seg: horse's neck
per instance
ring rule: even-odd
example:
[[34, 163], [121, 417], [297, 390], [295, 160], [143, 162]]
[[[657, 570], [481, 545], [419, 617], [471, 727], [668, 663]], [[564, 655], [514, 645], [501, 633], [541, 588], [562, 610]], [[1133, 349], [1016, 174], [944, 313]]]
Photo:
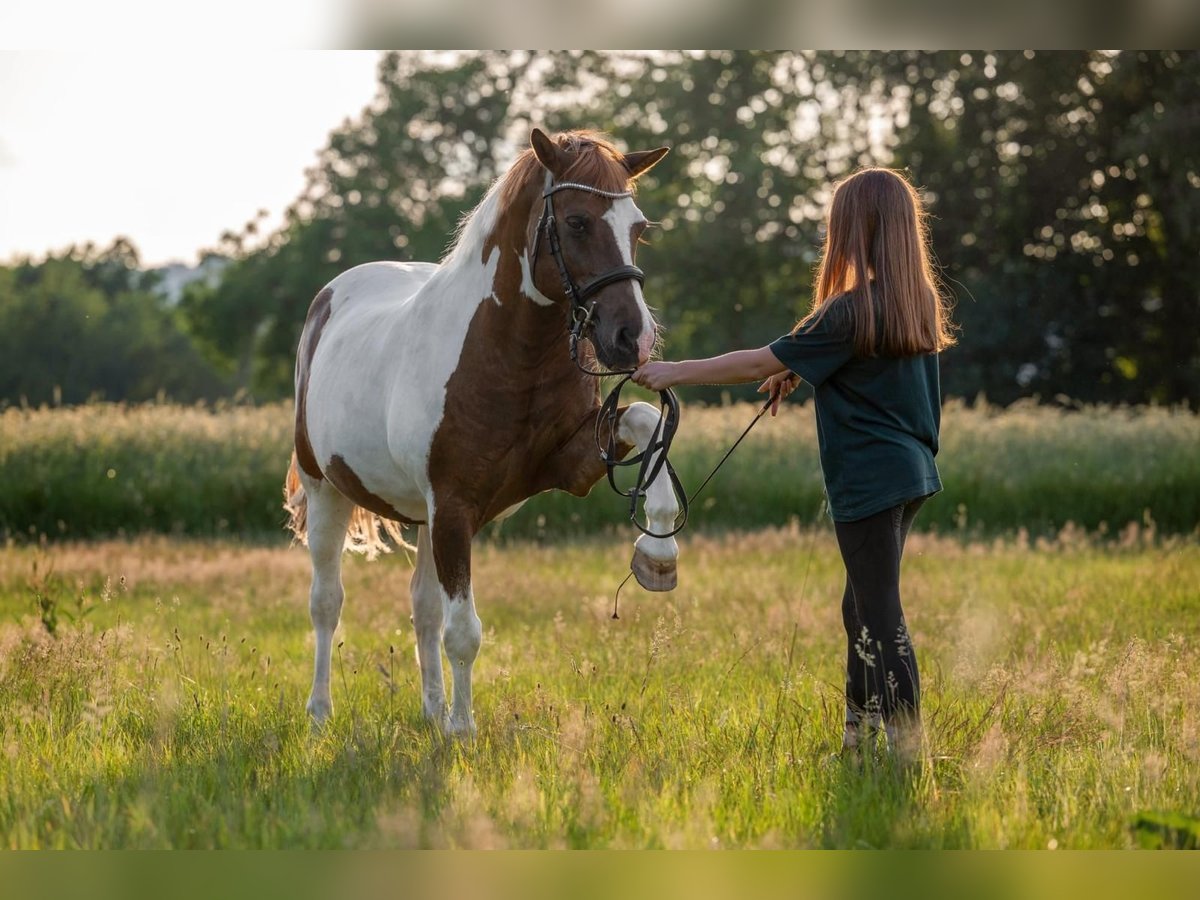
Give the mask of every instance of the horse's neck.
[[493, 297], [486, 300], [477, 311], [472, 323], [468, 341], [493, 358], [498, 366], [513, 372], [536, 372], [544, 376], [558, 378], [572, 370], [578, 372], [569, 363], [567, 322], [564, 307], [559, 303], [540, 305], [522, 291], [521, 251], [500, 247]]
[[568, 364], [566, 311], [560, 302], [550, 302], [529, 285], [535, 296], [526, 295], [525, 272], [530, 265], [528, 245], [532, 212], [538, 193], [536, 184], [523, 189], [507, 207], [500, 207], [498, 192], [491, 193], [473, 214], [463, 233], [463, 244], [448, 261], [446, 276], [455, 283], [445, 284], [439, 293], [478, 302], [481, 291], [485, 296], [474, 311], [467, 338], [463, 353], [491, 357], [496, 365], [513, 370], [546, 370], [552, 374], [564, 359]]

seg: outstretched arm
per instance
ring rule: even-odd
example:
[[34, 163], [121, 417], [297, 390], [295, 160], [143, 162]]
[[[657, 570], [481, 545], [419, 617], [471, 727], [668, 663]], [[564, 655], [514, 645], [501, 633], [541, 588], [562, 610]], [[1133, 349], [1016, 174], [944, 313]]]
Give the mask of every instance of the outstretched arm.
[[632, 377], [635, 382], [651, 390], [662, 390], [678, 384], [735, 384], [765, 379], [788, 370], [767, 346], [756, 349], [735, 351], [711, 358], [676, 362], [650, 362], [638, 369]]

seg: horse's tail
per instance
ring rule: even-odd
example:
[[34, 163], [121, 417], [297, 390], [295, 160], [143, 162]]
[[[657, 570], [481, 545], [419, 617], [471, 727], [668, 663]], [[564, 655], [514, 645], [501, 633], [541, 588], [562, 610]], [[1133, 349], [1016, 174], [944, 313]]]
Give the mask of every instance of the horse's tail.
[[[360, 506], [355, 506], [348, 527], [344, 549], [363, 554], [371, 561], [380, 554], [392, 552], [392, 546], [385, 539], [385, 534], [395, 546], [406, 551], [416, 553], [416, 548], [405, 540], [400, 525], [392, 520], [382, 518]], [[288, 526], [297, 542], [307, 545], [307, 514], [308, 500], [299, 475], [297, 459], [294, 452], [284, 485], [284, 508], [289, 516]]]
[[286, 475], [283, 491], [284, 502], [283, 507], [289, 516], [287, 527], [292, 533], [296, 542], [307, 545], [307, 497], [302, 483], [300, 479], [296, 454], [293, 451], [289, 468]]
[[[368, 560], [373, 560], [381, 553], [391, 553], [393, 545], [409, 553], [416, 553], [416, 547], [405, 540], [399, 523], [379, 516], [361, 507], [356, 506], [352, 514], [346, 537], [345, 549], [354, 552], [364, 554]], [[384, 534], [391, 539], [391, 544], [384, 539]]]

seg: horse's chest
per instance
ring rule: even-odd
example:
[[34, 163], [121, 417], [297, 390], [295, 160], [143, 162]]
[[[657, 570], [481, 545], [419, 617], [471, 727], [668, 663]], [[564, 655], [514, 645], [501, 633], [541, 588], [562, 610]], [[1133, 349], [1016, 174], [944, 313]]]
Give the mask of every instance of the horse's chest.
[[514, 417], [506, 420], [484, 414], [479, 408], [461, 418], [453, 417], [448, 407], [447, 415], [435, 433], [429, 456], [429, 476], [437, 507], [448, 500], [465, 509], [481, 524], [500, 516], [533, 495], [556, 486], [548, 474], [557, 467], [563, 427], [561, 421], [544, 418], [540, 421]]

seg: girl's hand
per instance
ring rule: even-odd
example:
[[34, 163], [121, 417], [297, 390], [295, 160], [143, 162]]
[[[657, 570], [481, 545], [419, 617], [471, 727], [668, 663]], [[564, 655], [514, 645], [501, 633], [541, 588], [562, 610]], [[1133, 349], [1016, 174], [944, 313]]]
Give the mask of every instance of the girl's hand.
[[800, 378], [793, 373], [785, 370], [769, 377], [758, 388], [759, 393], [768, 392], [772, 399], [771, 406], [771, 413], [772, 417], [777, 415], [780, 402], [785, 399], [799, 386]]
[[647, 363], [634, 372], [631, 377], [634, 382], [652, 391], [662, 391], [679, 383], [677, 368], [679, 363], [660, 361]]

